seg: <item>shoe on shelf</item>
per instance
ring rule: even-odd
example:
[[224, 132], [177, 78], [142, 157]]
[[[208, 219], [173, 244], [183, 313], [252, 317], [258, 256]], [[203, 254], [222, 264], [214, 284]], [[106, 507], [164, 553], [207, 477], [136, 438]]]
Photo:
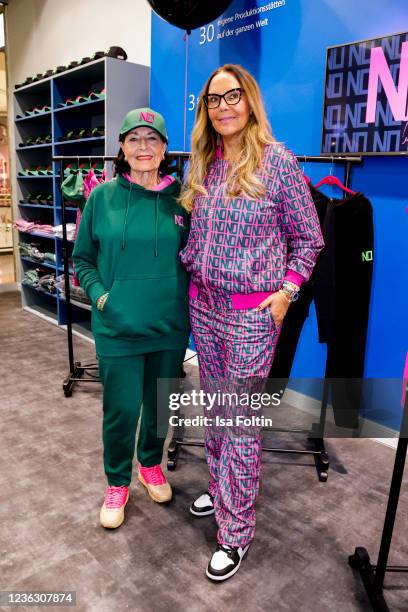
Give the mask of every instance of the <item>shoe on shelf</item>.
[[206, 492], [201, 495], [191, 504], [190, 508], [190, 512], [195, 516], [199, 517], [203, 517], [211, 515], [215, 513], [214, 506], [214, 497], [208, 492]]
[[103, 527], [113, 529], [118, 527], [124, 522], [124, 509], [129, 497], [129, 488], [126, 486], [108, 486], [105, 493], [105, 499], [100, 511], [100, 522]]
[[156, 465], [151, 467], [144, 467], [139, 464], [138, 479], [146, 488], [149, 495], [155, 502], [162, 503], [170, 501], [172, 497], [172, 490], [163, 473], [160, 465]]
[[101, 136], [101, 137], [105, 135], [105, 131], [104, 126], [98, 126], [91, 129], [90, 133], [91, 137], [97, 137]]
[[208, 565], [206, 570], [206, 574], [208, 578], [214, 581], [223, 581], [233, 576], [238, 570], [249, 548], [249, 543], [245, 548], [237, 547], [232, 547], [225, 545], [218, 544], [217, 548]]

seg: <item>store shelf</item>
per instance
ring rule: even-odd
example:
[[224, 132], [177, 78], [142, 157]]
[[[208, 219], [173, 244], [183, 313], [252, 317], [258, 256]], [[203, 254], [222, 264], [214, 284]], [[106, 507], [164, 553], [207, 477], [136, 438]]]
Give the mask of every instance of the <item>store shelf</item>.
[[57, 113], [65, 112], [66, 113], [70, 111], [74, 111], [78, 109], [82, 109], [84, 107], [89, 107], [87, 108], [97, 105], [103, 105], [105, 101], [106, 98], [100, 98], [102, 99], [92, 100], [87, 102], [83, 102], [78, 104], [68, 106], [60, 108], [56, 108], [54, 112]]
[[16, 117], [15, 122], [16, 123], [27, 122], [31, 120], [35, 120], [38, 118], [47, 117], [51, 117], [52, 111], [48, 111], [46, 112], [38, 113], [31, 115], [22, 117], [17, 119]]
[[[22, 285], [23, 302], [22, 306], [24, 310], [41, 318], [46, 321], [58, 326], [57, 305], [57, 301], [48, 299], [47, 296], [41, 296], [38, 292], [30, 291], [25, 291], [25, 286]], [[41, 303], [33, 301], [36, 298], [41, 299]]]
[[53, 240], [57, 237], [53, 236], [55, 235], [43, 234], [39, 232], [32, 232], [20, 230], [18, 230], [19, 232], [20, 233], [33, 236], [50, 239]]
[[24, 287], [36, 292], [38, 294], [53, 298], [57, 301], [58, 297], [56, 293], [50, 293], [46, 291], [41, 290], [28, 284], [23, 280], [21, 283]]
[[[35, 103], [27, 106], [27, 108], [31, 108], [44, 106], [46, 104], [50, 107], [50, 99], [46, 99], [50, 97], [50, 88], [52, 76], [33, 82], [13, 90], [15, 98], [19, 98], [24, 96], [24, 95], [28, 94], [32, 97], [37, 96], [42, 99], [39, 103]], [[45, 96], [45, 101], [41, 103], [41, 101]], [[19, 114], [17, 111], [15, 114]]]
[[49, 268], [55, 271], [56, 269], [56, 264], [53, 264], [39, 261], [29, 257], [20, 255], [20, 258], [22, 261], [34, 264], [38, 266], [45, 267]]
[[37, 149], [41, 148], [52, 147], [52, 143], [46, 143], [44, 144], [31, 145], [23, 146], [18, 146], [16, 150], [17, 151], [37, 150]]
[[[61, 243], [63, 239], [61, 238], [63, 237], [55, 236], [57, 240], [61, 241]], [[72, 243], [76, 242], [72, 239], [67, 239], [68, 242]]]
[[55, 142], [55, 146], [62, 146], [74, 144], [91, 143], [91, 142], [100, 141], [105, 139], [105, 136], [97, 136], [99, 137], [84, 138], [72, 140], [67, 140], [59, 141]]
[[[89, 156], [96, 155], [116, 155], [118, 147], [118, 127], [129, 109], [149, 106], [149, 68], [126, 61], [104, 57], [24, 86], [14, 90], [14, 118], [35, 107], [52, 106], [51, 110], [15, 119], [14, 142], [24, 144], [15, 148], [19, 170], [30, 167], [51, 166], [53, 155]], [[39, 217], [41, 223], [49, 223], [54, 226], [62, 224], [62, 206], [61, 202], [59, 164], [52, 164], [54, 175], [31, 175], [17, 176], [17, 188], [14, 195], [14, 208], [15, 218], [20, 215], [30, 219]], [[66, 324], [66, 308], [63, 300], [28, 287], [22, 290], [22, 305], [42, 316], [54, 318], [60, 326]], [[57, 262], [53, 270], [58, 274], [64, 273], [61, 264], [63, 258], [62, 237], [35, 232], [20, 231], [22, 241], [45, 239], [46, 249], [55, 250]], [[70, 131], [82, 129], [91, 130], [97, 126], [104, 130], [104, 136], [94, 136], [69, 140], [57, 140]], [[75, 303], [73, 323], [90, 328], [90, 318], [88, 310], [83, 303]], [[68, 99], [75, 99], [79, 95], [89, 96], [90, 92], [97, 92], [106, 89], [105, 97], [60, 108], [56, 106]], [[25, 201], [31, 191], [31, 195], [52, 194], [53, 205]], [[52, 134], [52, 143], [25, 145], [27, 140]], [[65, 208], [69, 222], [74, 221], [78, 208], [68, 204]], [[41, 266], [45, 264], [21, 256], [21, 265], [27, 268], [29, 264]], [[69, 239], [69, 253], [75, 241]], [[108, 167], [109, 178], [113, 174]]]
[[27, 203], [23, 203], [19, 202], [18, 205], [20, 207], [33, 208], [49, 210], [54, 210], [54, 206], [52, 205], [37, 204]]
[[56, 175], [41, 175], [39, 176], [17, 176], [17, 179], [33, 180], [40, 179], [49, 179], [60, 178], [60, 176]]
[[[89, 304], [88, 304], [74, 300], [71, 295], [71, 303], [72, 305], [87, 311], [92, 311], [92, 306]], [[62, 294], [60, 294], [59, 297], [60, 300], [64, 302], [66, 301]]]

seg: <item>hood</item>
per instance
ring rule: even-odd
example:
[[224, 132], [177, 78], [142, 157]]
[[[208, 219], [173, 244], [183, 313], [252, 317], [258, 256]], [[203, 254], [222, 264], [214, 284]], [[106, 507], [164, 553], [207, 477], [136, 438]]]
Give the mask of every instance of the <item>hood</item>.
[[117, 175], [116, 179], [121, 186], [126, 189], [135, 193], [140, 192], [145, 197], [150, 197], [155, 198], [158, 193], [162, 196], [172, 195], [174, 196], [178, 196], [181, 184], [178, 178], [175, 178], [174, 182], [169, 185], [158, 192], [159, 191], [151, 190], [147, 189], [135, 183], [131, 182], [126, 179], [121, 175]]

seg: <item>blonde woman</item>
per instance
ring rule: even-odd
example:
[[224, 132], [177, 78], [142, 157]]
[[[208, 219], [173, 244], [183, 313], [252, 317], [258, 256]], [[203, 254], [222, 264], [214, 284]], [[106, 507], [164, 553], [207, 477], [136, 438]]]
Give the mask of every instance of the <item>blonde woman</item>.
[[[259, 381], [267, 378], [272, 362], [281, 324], [291, 302], [296, 299], [300, 284], [309, 278], [323, 244], [318, 218], [308, 188], [294, 156], [273, 138], [258, 86], [254, 78], [242, 66], [226, 64], [213, 72], [205, 84], [199, 102], [192, 137], [192, 154], [189, 172], [180, 199], [183, 206], [192, 213], [189, 241], [181, 253], [182, 263], [191, 274], [190, 297], [190, 318], [199, 361], [201, 384], [208, 389], [221, 385], [223, 391], [260, 390]], [[259, 488], [261, 460], [261, 440], [259, 428], [232, 427], [206, 429], [205, 448], [210, 477], [208, 490], [194, 501], [190, 509], [195, 516], [215, 515], [218, 527], [217, 546], [205, 573], [211, 580], [222, 581], [235, 574], [254, 537], [255, 525], [255, 503]], [[229, 416], [242, 413], [239, 406], [224, 408]]]

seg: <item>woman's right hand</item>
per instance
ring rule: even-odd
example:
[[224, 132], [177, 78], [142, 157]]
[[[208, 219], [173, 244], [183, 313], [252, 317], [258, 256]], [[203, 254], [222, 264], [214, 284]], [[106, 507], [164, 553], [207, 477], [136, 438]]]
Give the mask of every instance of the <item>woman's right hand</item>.
[[104, 307], [109, 295], [109, 292], [106, 292], [100, 296], [97, 300], [96, 302], [96, 306], [97, 310], [102, 311], [103, 311]]

